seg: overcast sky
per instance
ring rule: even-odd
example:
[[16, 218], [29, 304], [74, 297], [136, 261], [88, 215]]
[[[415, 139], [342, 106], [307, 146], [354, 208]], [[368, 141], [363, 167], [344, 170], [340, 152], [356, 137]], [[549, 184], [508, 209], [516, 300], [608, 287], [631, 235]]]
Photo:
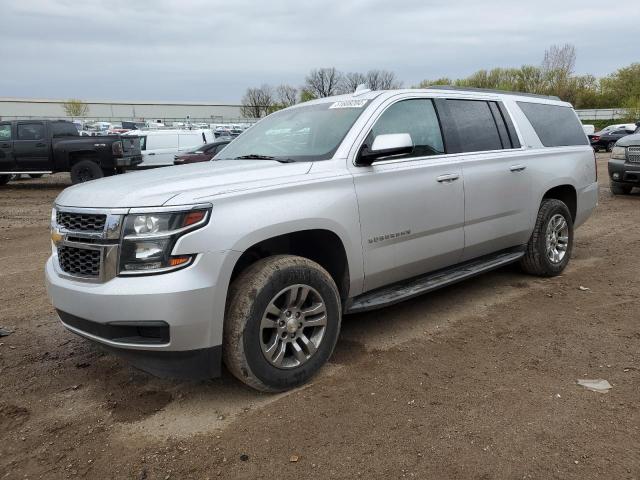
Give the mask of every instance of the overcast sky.
[[577, 50], [577, 72], [602, 76], [640, 59], [640, 0], [631, 0], [606, 6], [608, 2], [584, 0], [449, 0], [305, 0], [207, 0], [0, 0], [0, 97], [208, 101], [238, 102], [246, 88], [264, 83], [302, 85], [307, 72], [314, 67], [334, 66], [343, 71], [364, 71], [375, 68], [393, 70], [407, 87], [427, 78], [467, 76], [478, 69], [540, 63], [545, 49], [552, 44], [573, 43]]

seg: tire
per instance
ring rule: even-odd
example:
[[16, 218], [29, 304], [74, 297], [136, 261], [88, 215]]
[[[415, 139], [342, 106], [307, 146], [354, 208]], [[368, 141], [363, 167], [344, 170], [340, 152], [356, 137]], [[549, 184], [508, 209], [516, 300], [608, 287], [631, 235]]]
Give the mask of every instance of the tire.
[[29, 174], [29, 177], [32, 179], [38, 179], [44, 176], [42, 175], [44, 174]]
[[632, 192], [633, 186], [624, 184], [616, 183], [611, 182], [610, 187], [611, 191], [613, 195], [628, 195]]
[[[573, 221], [569, 210], [565, 203], [556, 199], [544, 199], [541, 204], [537, 217], [533, 233], [527, 245], [525, 254], [520, 263], [522, 269], [528, 274], [545, 277], [557, 276], [564, 270], [570, 259], [573, 243]], [[553, 225], [555, 225], [560, 216], [566, 224], [566, 229], [556, 233], [556, 249], [550, 248], [554, 243], [552, 237], [550, 246], [546, 243], [549, 230], [554, 231]], [[556, 261], [549, 258], [556, 253], [562, 257]], [[557, 240], [566, 237], [565, 241]], [[563, 224], [557, 224], [558, 228]], [[553, 220], [554, 224], [550, 225]]]
[[612, 152], [613, 148], [614, 147], [616, 143], [615, 141], [612, 141], [607, 144], [606, 149], [607, 152]]
[[[286, 255], [276, 255], [257, 261], [240, 274], [230, 287], [224, 324], [223, 359], [228, 370], [238, 379], [254, 389], [267, 392], [275, 392], [287, 390], [303, 384], [319, 371], [332, 354], [339, 334], [341, 321], [341, 301], [336, 285], [329, 273], [316, 263], [306, 258]], [[306, 298], [299, 306], [290, 306], [299, 303], [303, 296], [301, 287], [309, 288]], [[298, 291], [294, 295], [298, 302], [291, 302], [287, 291]], [[304, 346], [310, 341], [318, 348], [314, 352]], [[283, 356], [268, 352], [270, 344], [274, 346], [271, 352], [284, 351]], [[324, 307], [324, 315], [318, 306], [321, 301]], [[281, 363], [277, 366], [279, 356]]]
[[104, 173], [98, 164], [94, 160], [84, 159], [86, 160], [81, 160], [73, 164], [70, 171], [71, 179], [73, 184], [76, 184], [104, 177]]
[[11, 175], [0, 175], [0, 186], [6, 185], [11, 180], [13, 176]]

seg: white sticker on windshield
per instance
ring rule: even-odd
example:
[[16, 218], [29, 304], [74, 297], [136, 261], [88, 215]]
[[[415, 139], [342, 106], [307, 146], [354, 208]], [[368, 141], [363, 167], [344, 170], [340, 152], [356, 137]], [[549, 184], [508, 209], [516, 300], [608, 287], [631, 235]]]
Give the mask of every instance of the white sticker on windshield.
[[358, 99], [360, 100], [350, 100], [338, 101], [334, 103], [329, 107], [330, 109], [351, 108], [362, 108], [367, 102], [367, 100]]

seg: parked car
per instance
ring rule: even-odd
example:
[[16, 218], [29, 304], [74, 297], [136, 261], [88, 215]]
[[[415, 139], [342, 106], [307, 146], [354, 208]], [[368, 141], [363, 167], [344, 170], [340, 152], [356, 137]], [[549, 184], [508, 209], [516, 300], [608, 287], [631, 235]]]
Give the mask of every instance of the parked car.
[[412, 89], [380, 92], [369, 91], [306, 102], [269, 115], [230, 143], [210, 163], [135, 173], [65, 190], [56, 199], [52, 217], [53, 252], [46, 265], [47, 292], [67, 329], [117, 351], [142, 368], [160, 375], [206, 377], [219, 375], [222, 359], [232, 374], [245, 383], [262, 391], [284, 391], [308, 381], [330, 357], [339, 335], [342, 315], [384, 307], [514, 262], [529, 274], [547, 277], [561, 274], [570, 260], [575, 228], [584, 223], [597, 205], [596, 159], [572, 106], [555, 98], [472, 90]]
[[142, 155], [142, 161], [139, 165], [139, 168], [145, 168], [166, 166], [173, 165], [174, 157], [179, 154], [213, 141], [214, 137], [210, 130], [156, 129], [158, 130], [136, 130], [126, 133], [124, 136], [130, 135], [139, 138]]
[[583, 124], [582, 127], [586, 135], [591, 135], [595, 134], [595, 126], [591, 124]]
[[134, 166], [142, 161], [139, 141], [135, 138], [116, 135], [80, 136], [76, 127], [72, 122], [47, 120], [21, 120], [19, 121], [0, 121], [0, 185], [6, 184], [14, 175], [23, 174], [35, 175], [59, 172], [70, 172], [72, 183], [78, 183], [108, 176]]
[[179, 165], [210, 161], [214, 156], [230, 143], [231, 139], [217, 140], [216, 141], [199, 147], [197, 147], [192, 150], [176, 156], [174, 158], [174, 165]]
[[629, 130], [634, 131], [637, 127], [637, 125], [632, 123], [625, 123], [623, 124], [615, 124], [609, 125], [605, 127], [598, 132], [598, 134], [603, 134], [616, 130]]
[[593, 135], [589, 136], [590, 142], [595, 151], [606, 150], [607, 152], [611, 152], [614, 146], [619, 139], [620, 139], [635, 132], [635, 125], [633, 125], [633, 129], [624, 128], [610, 131], [603, 133], [599, 132]]
[[629, 195], [634, 187], [640, 187], [640, 126], [635, 134], [625, 136], [619, 140], [613, 148], [611, 157], [608, 163], [608, 170], [610, 178], [610, 186], [611, 190], [614, 195]]

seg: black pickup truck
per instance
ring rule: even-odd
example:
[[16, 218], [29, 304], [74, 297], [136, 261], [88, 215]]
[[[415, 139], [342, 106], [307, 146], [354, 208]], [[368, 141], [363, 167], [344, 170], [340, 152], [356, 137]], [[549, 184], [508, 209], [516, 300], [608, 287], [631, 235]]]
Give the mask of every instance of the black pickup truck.
[[95, 136], [81, 136], [72, 122], [57, 120], [20, 120], [18, 121], [0, 121], [0, 185], [5, 185], [15, 174], [26, 174], [37, 175], [45, 173], [70, 172], [73, 184], [119, 173], [142, 162], [139, 138], [115, 135]]

